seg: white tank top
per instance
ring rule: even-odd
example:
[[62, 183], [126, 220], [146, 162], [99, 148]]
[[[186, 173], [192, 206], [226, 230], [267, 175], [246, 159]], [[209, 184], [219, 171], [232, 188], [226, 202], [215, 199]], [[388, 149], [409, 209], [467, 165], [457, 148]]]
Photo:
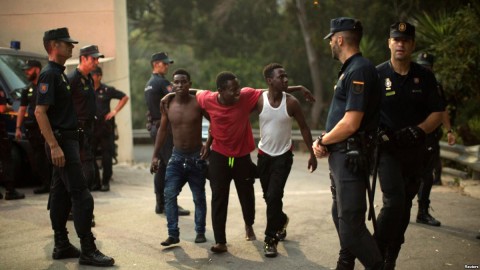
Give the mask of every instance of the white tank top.
[[292, 140], [291, 142], [292, 118], [288, 115], [286, 103], [286, 93], [282, 93], [282, 100], [280, 106], [277, 108], [273, 108], [268, 101], [267, 90], [263, 94], [263, 108], [259, 116], [260, 128], [260, 135], [261, 139], [258, 145], [258, 148], [265, 153], [271, 156], [279, 156], [291, 149]]

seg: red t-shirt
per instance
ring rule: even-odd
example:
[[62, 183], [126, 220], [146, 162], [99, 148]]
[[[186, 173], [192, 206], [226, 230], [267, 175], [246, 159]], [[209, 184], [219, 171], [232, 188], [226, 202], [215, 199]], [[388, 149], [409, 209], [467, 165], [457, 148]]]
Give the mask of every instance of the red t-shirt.
[[249, 119], [250, 112], [255, 108], [259, 97], [263, 91], [246, 87], [241, 89], [239, 101], [233, 105], [227, 106], [220, 104], [217, 99], [218, 92], [205, 91], [200, 93], [196, 96], [199, 105], [209, 113], [211, 121], [210, 126], [211, 133], [214, 139], [212, 145], [212, 150], [228, 157], [242, 157], [252, 152], [255, 148], [251, 125]]

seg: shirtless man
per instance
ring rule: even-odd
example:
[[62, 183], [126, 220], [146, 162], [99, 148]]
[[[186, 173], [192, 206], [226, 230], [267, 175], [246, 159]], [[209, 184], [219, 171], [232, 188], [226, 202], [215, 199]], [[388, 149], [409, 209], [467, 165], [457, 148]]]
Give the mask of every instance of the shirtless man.
[[206, 194], [205, 196], [206, 170], [207, 166], [204, 155], [205, 151], [202, 142], [201, 132], [202, 128], [202, 111], [195, 97], [189, 94], [189, 89], [191, 85], [190, 75], [186, 70], [178, 69], [173, 74], [173, 91], [175, 95], [170, 101], [168, 108], [163, 108], [159, 131], [156, 137], [154, 152], [152, 159], [151, 170], [155, 173], [158, 169], [158, 154], [166, 140], [168, 124], [170, 121], [173, 137], [173, 142], [174, 146], [172, 155], [167, 165], [166, 172], [164, 193], [165, 197], [165, 211], [167, 219], [168, 238], [160, 244], [166, 247], [179, 242], [178, 213], [177, 198], [183, 186], [188, 182], [193, 195], [195, 207], [195, 228], [197, 235], [195, 239], [195, 243], [201, 243], [206, 242], [205, 234], [206, 214]]

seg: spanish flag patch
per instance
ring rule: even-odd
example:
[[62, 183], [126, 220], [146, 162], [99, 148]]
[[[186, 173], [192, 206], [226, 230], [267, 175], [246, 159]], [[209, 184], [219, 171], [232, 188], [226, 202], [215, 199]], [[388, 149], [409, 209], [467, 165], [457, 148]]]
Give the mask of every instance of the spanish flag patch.
[[353, 83], [353, 93], [356, 94], [360, 94], [364, 92], [364, 82], [360, 81], [355, 81], [351, 82]]

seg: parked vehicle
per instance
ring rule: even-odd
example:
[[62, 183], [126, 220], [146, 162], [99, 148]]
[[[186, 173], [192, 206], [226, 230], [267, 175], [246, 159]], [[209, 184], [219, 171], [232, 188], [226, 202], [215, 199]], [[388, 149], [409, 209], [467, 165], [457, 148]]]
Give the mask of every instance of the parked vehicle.
[[15, 140], [15, 131], [17, 114], [20, 104], [20, 99], [22, 90], [30, 86], [30, 84], [21, 68], [25, 61], [29, 59], [35, 59], [46, 65], [48, 60], [46, 56], [36, 53], [0, 47], [0, 86], [6, 94], [7, 102], [13, 107], [13, 111], [2, 114], [0, 116], [6, 123], [7, 131], [12, 144], [13, 175], [18, 185], [35, 184], [41, 184], [32, 174], [30, 163], [31, 153], [31, 148], [28, 141], [23, 137], [20, 141]]

